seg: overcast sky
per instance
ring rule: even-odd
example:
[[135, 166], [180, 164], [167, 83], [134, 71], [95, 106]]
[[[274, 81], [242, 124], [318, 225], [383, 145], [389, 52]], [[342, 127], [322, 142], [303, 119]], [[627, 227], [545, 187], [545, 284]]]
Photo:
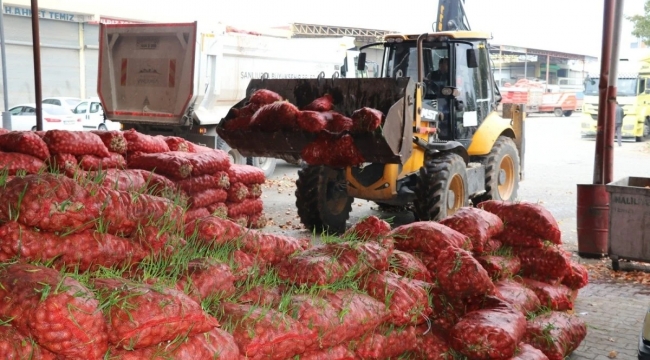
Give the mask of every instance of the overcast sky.
[[[165, 1], [135, 0], [40, 0], [41, 8], [54, 5], [84, 12], [112, 12], [114, 16], [179, 22], [198, 20], [202, 25], [220, 22], [237, 26], [279, 26], [296, 22], [389, 30], [418, 33], [430, 31], [435, 16], [438, 0], [403, 0], [399, 1], [337, 0], [316, 1], [312, 0], [199, 0]], [[471, 29], [491, 32], [494, 37], [491, 43], [536, 48], [599, 56], [601, 47], [603, 15], [603, 0], [465, 0]], [[625, 15], [642, 14], [644, 0], [625, 0]], [[630, 34], [632, 28], [629, 22], [625, 20], [621, 42], [621, 50], [627, 49], [633, 40]], [[29, 0], [13, 0], [18, 3], [29, 4]]]

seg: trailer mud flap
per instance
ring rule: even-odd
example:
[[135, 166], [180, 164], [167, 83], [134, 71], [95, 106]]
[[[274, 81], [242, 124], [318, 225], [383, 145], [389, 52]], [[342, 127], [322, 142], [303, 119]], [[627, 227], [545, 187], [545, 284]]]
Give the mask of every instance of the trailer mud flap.
[[[412, 140], [415, 84], [407, 78], [393, 79], [268, 79], [252, 80], [247, 89], [246, 98], [233, 107], [238, 109], [247, 104], [249, 98], [256, 90], [263, 89], [274, 91], [299, 108], [303, 108], [317, 98], [329, 93], [334, 98], [334, 111], [350, 117], [354, 111], [363, 107], [370, 107], [381, 111], [385, 116], [385, 120], [381, 127], [372, 133], [353, 134], [355, 144], [367, 162], [392, 163], [404, 163], [410, 156], [412, 149]], [[243, 156], [284, 158], [299, 160], [304, 147], [316, 139], [316, 134], [305, 132], [300, 130], [290, 131], [265, 132], [258, 130], [247, 130], [228, 131], [223, 127], [235, 117], [230, 112], [221, 122], [217, 129], [218, 134], [233, 148], [238, 150]]]

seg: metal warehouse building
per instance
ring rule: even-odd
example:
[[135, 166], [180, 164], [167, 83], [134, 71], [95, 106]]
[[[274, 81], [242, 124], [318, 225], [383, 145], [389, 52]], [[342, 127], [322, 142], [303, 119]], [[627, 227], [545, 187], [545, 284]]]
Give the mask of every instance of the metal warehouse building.
[[[75, 13], [41, 8], [39, 12], [40, 23], [41, 57], [43, 96], [60, 96], [89, 97], [96, 96], [99, 25], [99, 21], [113, 23], [118, 22], [129, 23], [129, 21], [107, 18], [99, 18], [95, 15]], [[29, 7], [4, 4], [3, 13], [6, 46], [9, 101], [10, 105], [26, 102], [34, 102], [34, 78], [31, 21], [31, 11]]]

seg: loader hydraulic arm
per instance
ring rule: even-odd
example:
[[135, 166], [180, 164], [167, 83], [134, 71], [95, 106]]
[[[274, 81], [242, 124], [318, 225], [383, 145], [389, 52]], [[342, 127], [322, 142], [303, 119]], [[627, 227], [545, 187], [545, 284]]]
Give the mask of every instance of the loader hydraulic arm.
[[469, 25], [464, 6], [464, 0], [439, 0], [436, 17], [433, 28], [435, 32], [467, 30], [471, 30]]

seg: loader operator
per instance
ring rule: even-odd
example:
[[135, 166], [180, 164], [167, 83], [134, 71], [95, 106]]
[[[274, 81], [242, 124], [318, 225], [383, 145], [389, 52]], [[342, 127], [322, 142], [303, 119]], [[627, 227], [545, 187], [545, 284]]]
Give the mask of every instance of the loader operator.
[[449, 84], [449, 58], [440, 58], [439, 63], [438, 70], [435, 70], [429, 73], [427, 77], [426, 82], [432, 85], [435, 83], [434, 87], [439, 89]]
[[[449, 85], [449, 58], [444, 57], [439, 59], [438, 70], [430, 71], [425, 80], [427, 87], [426, 93], [428, 98], [429, 95], [440, 95], [440, 90], [444, 87]], [[441, 115], [439, 119], [440, 123], [439, 134], [443, 139], [449, 137], [449, 122], [450, 118], [449, 105], [447, 99], [442, 98], [438, 98], [436, 103]]]

